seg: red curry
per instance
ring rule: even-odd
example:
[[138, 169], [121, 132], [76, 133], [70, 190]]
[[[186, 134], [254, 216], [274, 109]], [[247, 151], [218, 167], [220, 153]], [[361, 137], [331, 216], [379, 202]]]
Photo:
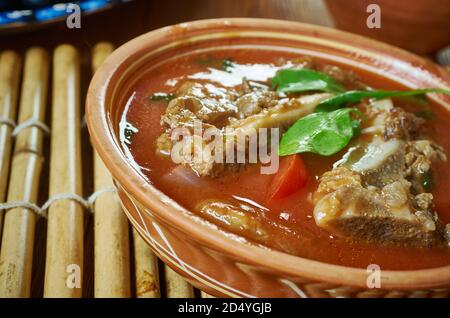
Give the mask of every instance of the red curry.
[[[317, 189], [320, 177], [327, 171], [331, 170], [334, 162], [340, 159], [347, 148], [330, 157], [309, 153], [300, 154], [308, 173], [306, 184], [292, 194], [276, 200], [268, 200], [268, 192], [272, 186], [274, 176], [261, 174], [258, 165], [250, 165], [240, 170], [224, 174], [219, 178], [201, 177], [187, 167], [181, 167], [172, 162], [169, 157], [161, 156], [157, 151], [155, 142], [164, 130], [160, 122], [167, 107], [167, 100], [148, 97], [160, 92], [176, 94], [178, 88], [191, 77], [201, 83], [212, 83], [219, 86], [233, 86], [233, 78], [220, 78], [220, 74], [211, 75], [211, 69], [220, 68], [217, 64], [229, 61], [241, 65], [260, 65], [254, 68], [242, 69], [257, 77], [269, 73], [279, 59], [290, 60], [298, 58], [296, 54], [276, 51], [248, 49], [229, 49], [225, 50], [201, 52], [173, 58], [151, 69], [135, 87], [123, 114], [121, 125], [123, 146], [130, 150], [129, 158], [151, 183], [189, 210], [195, 210], [198, 203], [206, 199], [224, 200], [249, 204], [261, 208], [265, 212], [259, 217], [261, 222], [274, 225], [268, 228], [269, 236], [262, 244], [299, 256], [329, 263], [364, 268], [371, 264], [378, 264], [383, 269], [417, 269], [441, 266], [450, 264], [450, 250], [445, 247], [428, 248], [407, 246], [394, 246], [341, 238], [316, 225], [313, 215], [312, 195]], [[433, 192], [435, 210], [444, 224], [450, 223], [450, 198], [446, 192], [450, 187], [450, 161], [435, 164], [435, 186]], [[446, 150], [450, 150], [450, 113], [435, 105], [431, 105], [434, 116], [426, 120], [425, 125], [432, 139]], [[374, 88], [391, 89], [404, 89], [397, 84], [380, 77], [357, 70], [351, 70], [359, 76], [364, 83]], [[419, 112], [424, 105], [396, 101], [396, 106], [400, 106], [412, 112]], [[328, 62], [316, 61], [320, 64]]]

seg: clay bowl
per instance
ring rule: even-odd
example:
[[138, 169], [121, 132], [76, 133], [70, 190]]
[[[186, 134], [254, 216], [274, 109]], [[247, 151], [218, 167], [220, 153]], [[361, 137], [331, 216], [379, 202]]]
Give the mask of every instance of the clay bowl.
[[[297, 23], [262, 19], [218, 19], [192, 22], [167, 27], [142, 35], [119, 48], [108, 58], [95, 75], [90, 85], [87, 100], [87, 122], [93, 143], [115, 180], [122, 205], [132, 224], [161, 259], [197, 287], [215, 296], [251, 297], [315, 297], [358, 296], [362, 297], [415, 296], [448, 296], [450, 285], [450, 266], [416, 271], [381, 271], [381, 289], [368, 289], [366, 282], [368, 275], [367, 270], [328, 264], [298, 257], [256, 246], [229, 233], [224, 232], [185, 209], [145, 180], [128, 162], [118, 141], [118, 122], [133, 83], [140, 80], [143, 69], [151, 68], [154, 63], [179, 53], [216, 45], [272, 45], [284, 50], [292, 50], [373, 72], [412, 88], [425, 87], [450, 87], [450, 75], [433, 63], [401, 50], [369, 39], [332, 29]], [[450, 97], [432, 96], [435, 102], [450, 109]]]

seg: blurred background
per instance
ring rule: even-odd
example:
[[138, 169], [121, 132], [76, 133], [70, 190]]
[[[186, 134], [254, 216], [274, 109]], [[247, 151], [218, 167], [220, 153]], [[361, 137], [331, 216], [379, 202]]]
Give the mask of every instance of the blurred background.
[[[271, 0], [166, 0], [162, 1], [150, 0], [92, 0], [70, 1], [34, 0], [0, 0], [0, 49], [10, 48], [18, 50], [35, 45], [45, 46], [51, 48], [62, 42], [71, 43], [82, 49], [100, 41], [109, 41], [119, 45], [140, 34], [156, 28], [185, 21], [210, 18], [227, 17], [257, 17], [299, 21], [333, 27], [361, 34], [388, 42], [423, 55], [435, 56], [436, 52], [450, 45], [450, 0]], [[78, 4], [82, 10], [81, 29], [68, 29], [66, 25], [67, 7], [69, 2]], [[381, 10], [381, 28], [368, 28], [366, 22], [370, 13], [366, 8], [373, 3], [378, 4]]]

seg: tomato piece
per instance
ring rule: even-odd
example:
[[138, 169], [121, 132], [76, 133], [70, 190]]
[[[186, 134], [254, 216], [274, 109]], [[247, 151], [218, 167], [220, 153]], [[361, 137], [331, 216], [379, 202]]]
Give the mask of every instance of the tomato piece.
[[275, 174], [269, 187], [268, 194], [269, 201], [276, 199], [280, 199], [290, 195], [305, 186], [308, 180], [308, 172], [305, 164], [299, 154], [293, 154], [295, 155], [286, 156], [281, 158], [278, 172]]

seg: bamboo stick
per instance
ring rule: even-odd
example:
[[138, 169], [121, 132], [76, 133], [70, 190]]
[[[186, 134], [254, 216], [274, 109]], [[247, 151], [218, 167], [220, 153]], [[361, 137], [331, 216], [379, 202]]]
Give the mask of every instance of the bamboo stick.
[[[21, 60], [19, 56], [12, 51], [5, 51], [0, 54], [0, 118], [8, 120], [15, 121], [16, 119], [17, 98], [21, 64]], [[0, 124], [0, 202], [4, 202], [6, 195], [10, 164], [10, 160], [12, 145], [12, 140], [11, 136], [13, 128], [6, 124]], [[0, 236], [2, 232], [3, 216], [4, 212], [0, 210]]]
[[[55, 50], [53, 60], [53, 85], [50, 175], [49, 196], [50, 198], [59, 193], [67, 193], [82, 195], [81, 145], [80, 141], [80, 107], [79, 92], [80, 68], [79, 55], [75, 48], [69, 45], [60, 45]], [[46, 258], [44, 290], [44, 297], [82, 297], [83, 251], [83, 210], [80, 205], [72, 200], [60, 200], [51, 205], [48, 212], [48, 220]]]
[[[120, 203], [115, 193], [104, 193], [96, 200], [94, 214], [94, 282], [94, 295], [98, 298], [108, 297], [123, 298], [130, 297], [130, 268], [129, 245], [129, 229], [127, 219], [121, 208]], [[94, 187], [96, 191], [113, 186], [112, 178], [96, 151], [94, 151]], [[93, 50], [92, 68], [94, 73], [107, 56], [112, 52], [113, 48], [111, 44], [102, 42], [96, 45]]]
[[[24, 208], [16, 208], [6, 212], [4, 221], [5, 225], [2, 240], [2, 247], [0, 255], [0, 297], [30, 297], [30, 291], [36, 216], [34, 212]], [[29, 127], [20, 132], [16, 140], [11, 170], [11, 177], [9, 182], [8, 201], [21, 201], [35, 203], [38, 196], [40, 176], [43, 162], [43, 144], [44, 134], [42, 130], [36, 127]], [[45, 121], [45, 114], [48, 74], [48, 56], [45, 50], [38, 48], [32, 48], [26, 52], [24, 72], [19, 113], [19, 124], [31, 119]]]
[[167, 298], [194, 298], [194, 291], [193, 287], [178, 274], [166, 265], [164, 266], [165, 270], [166, 292]]
[[134, 254], [135, 276], [136, 296], [139, 298], [158, 298], [161, 296], [160, 289], [159, 273], [158, 264], [158, 260], [155, 254], [151, 250], [135, 229], [133, 229]]

